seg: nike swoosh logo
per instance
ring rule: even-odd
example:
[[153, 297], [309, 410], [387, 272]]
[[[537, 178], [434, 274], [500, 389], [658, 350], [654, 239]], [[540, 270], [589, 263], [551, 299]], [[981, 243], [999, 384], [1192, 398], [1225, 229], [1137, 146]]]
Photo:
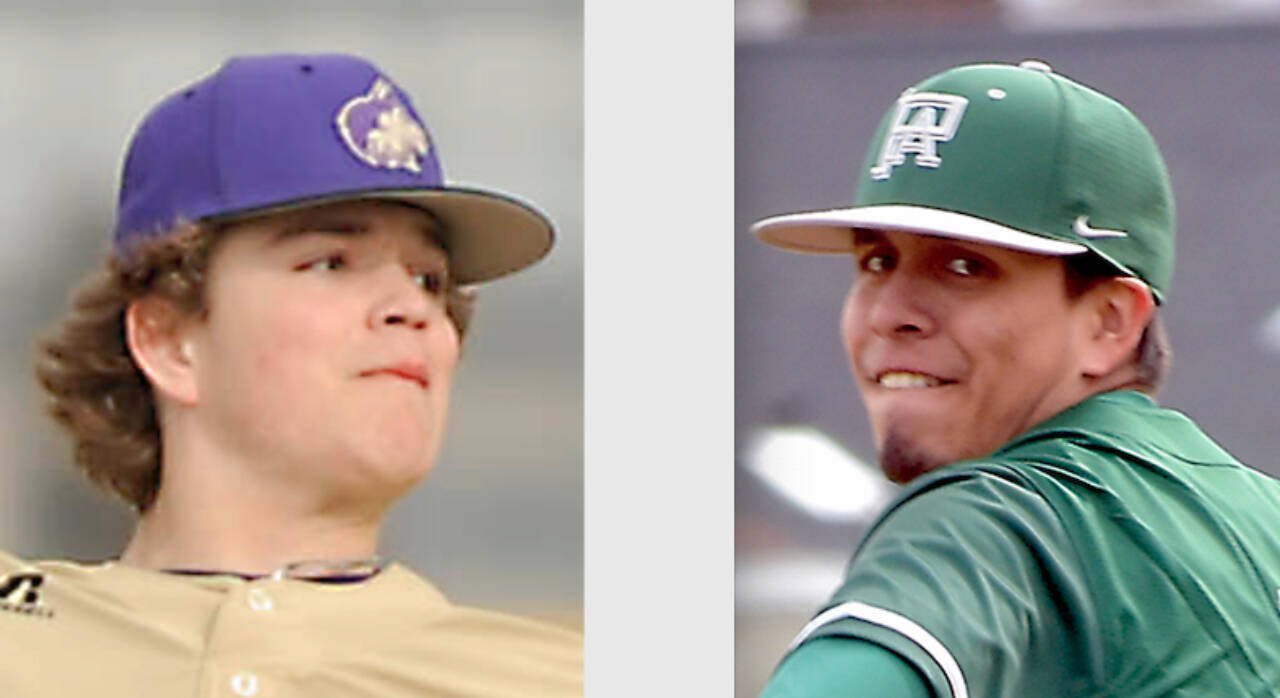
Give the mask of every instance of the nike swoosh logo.
[[1127, 232], [1119, 230], [1110, 229], [1094, 228], [1088, 225], [1088, 216], [1080, 216], [1075, 219], [1073, 227], [1075, 233], [1081, 237], [1090, 238], [1120, 238], [1127, 237]]

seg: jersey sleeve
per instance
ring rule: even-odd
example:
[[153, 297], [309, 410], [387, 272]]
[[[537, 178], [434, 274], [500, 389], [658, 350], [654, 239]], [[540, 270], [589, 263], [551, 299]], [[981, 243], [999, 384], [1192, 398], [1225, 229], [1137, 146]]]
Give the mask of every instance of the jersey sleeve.
[[29, 563], [22, 560], [3, 550], [0, 550], [0, 575], [5, 575], [26, 569], [30, 567]]
[[1096, 629], [1081, 566], [1055, 511], [1018, 472], [997, 470], [969, 471], [933, 480], [896, 503], [873, 528], [852, 561], [845, 580], [828, 606], [801, 632], [798, 643], [826, 637], [852, 637], [875, 643], [903, 657], [923, 676], [935, 695], [948, 698], [1071, 695], [1070, 689], [1084, 659], [1073, 634]]
[[838, 637], [822, 637], [806, 643], [785, 659], [762, 694], [760, 698], [832, 698], [838, 696], [874, 696], [878, 698], [932, 698], [933, 694], [915, 668], [899, 656], [878, 645], [854, 638]]

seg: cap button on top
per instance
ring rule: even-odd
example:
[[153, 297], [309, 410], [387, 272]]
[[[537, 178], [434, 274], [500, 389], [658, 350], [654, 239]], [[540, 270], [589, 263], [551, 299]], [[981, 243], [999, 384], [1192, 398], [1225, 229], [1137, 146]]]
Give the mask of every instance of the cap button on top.
[[1024, 60], [1017, 66], [1020, 68], [1048, 74], [1052, 72], [1052, 68], [1045, 62], [1037, 60]]

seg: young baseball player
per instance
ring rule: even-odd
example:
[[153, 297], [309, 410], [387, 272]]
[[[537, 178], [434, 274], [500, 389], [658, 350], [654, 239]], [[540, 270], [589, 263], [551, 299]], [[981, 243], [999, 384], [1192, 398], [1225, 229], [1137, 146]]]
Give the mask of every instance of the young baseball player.
[[1170, 351], [1156, 312], [1167, 296], [1174, 258], [1174, 202], [1165, 164], [1149, 132], [1125, 106], [1034, 61], [1017, 65], [969, 65], [941, 72], [902, 92], [873, 139], [853, 207], [770, 217], [752, 227], [761, 240], [792, 251], [851, 254], [857, 271], [840, 322], [848, 359], [868, 412], [885, 474], [907, 487], [869, 530], [831, 601], [801, 631], [764, 692], [769, 698], [850, 695], [883, 697], [1274, 696], [1280, 676], [1280, 483], [1237, 462], [1184, 415], [1155, 403]]
[[64, 322], [40, 347], [37, 372], [54, 416], [72, 434], [76, 462], [93, 480], [124, 498], [139, 513], [136, 531], [119, 560], [98, 564], [22, 561], [0, 553], [0, 696], [308, 696], [581, 696], [581, 635], [538, 623], [451, 604], [426, 579], [377, 555], [380, 528], [390, 507], [431, 469], [442, 441], [451, 385], [473, 297], [464, 288], [509, 274], [540, 260], [552, 247], [553, 227], [539, 211], [506, 195], [448, 186], [429, 135], [407, 95], [377, 66], [343, 55], [233, 57], [211, 75], [163, 99], [138, 126], [124, 163], [112, 252], [105, 267], [80, 289]]

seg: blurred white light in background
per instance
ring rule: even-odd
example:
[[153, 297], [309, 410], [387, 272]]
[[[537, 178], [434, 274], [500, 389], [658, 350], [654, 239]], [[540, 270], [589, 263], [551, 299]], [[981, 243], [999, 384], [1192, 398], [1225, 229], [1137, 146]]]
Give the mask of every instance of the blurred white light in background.
[[1005, 24], [1015, 30], [1062, 30], [1115, 29], [1128, 27], [1190, 26], [1272, 19], [1280, 15], [1280, 0], [1216, 0], [1209, 2], [1201, 0], [998, 0]]
[[735, 586], [735, 597], [738, 606], [758, 609], [811, 611], [838, 588], [843, 578], [848, 551], [836, 554], [800, 553], [741, 561], [736, 565]]
[[799, 0], [735, 0], [735, 35], [738, 40], [750, 39], [759, 40], [778, 40], [796, 32], [802, 25], [807, 14], [807, 6]]
[[828, 521], [869, 521], [879, 513], [893, 496], [896, 488], [883, 478], [878, 469], [868, 465], [848, 452], [833, 440], [814, 428], [798, 426], [776, 426], [762, 429], [753, 436], [744, 453], [746, 467], [789, 501], [816, 517]]
[[1262, 322], [1259, 327], [1257, 333], [1257, 340], [1267, 352], [1280, 354], [1280, 306], [1271, 312]]

